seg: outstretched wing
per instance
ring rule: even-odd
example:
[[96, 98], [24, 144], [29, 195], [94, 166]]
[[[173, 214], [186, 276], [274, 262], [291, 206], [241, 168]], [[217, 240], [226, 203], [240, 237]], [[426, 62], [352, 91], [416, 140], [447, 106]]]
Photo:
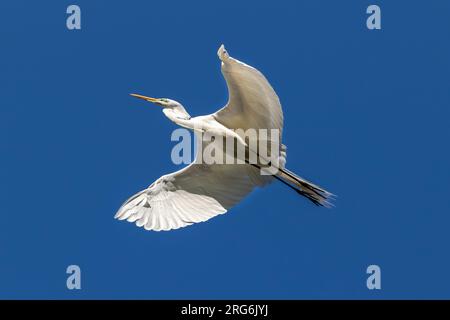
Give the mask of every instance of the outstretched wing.
[[257, 129], [278, 129], [280, 133], [280, 143], [283, 126], [283, 114], [278, 96], [262, 73], [256, 69], [240, 61], [229, 56], [223, 45], [219, 48], [218, 55], [222, 62], [221, 67], [223, 75], [226, 81], [229, 93], [229, 100], [226, 106], [221, 109], [214, 114], [215, 119], [227, 127], [234, 129], [242, 129], [246, 130], [250, 128]]
[[[238, 165], [216, 164], [208, 165], [195, 162], [176, 172], [163, 176], [157, 180], [146, 189], [133, 196], [124, 203], [118, 211], [115, 218], [135, 222], [138, 227], [143, 227], [148, 230], [158, 231], [176, 229], [207, 220], [217, 215], [225, 213], [230, 208], [236, 204], [256, 187], [270, 182], [271, 178], [267, 176], [261, 176], [259, 170], [249, 165]], [[199, 153], [201, 148], [197, 148]]]

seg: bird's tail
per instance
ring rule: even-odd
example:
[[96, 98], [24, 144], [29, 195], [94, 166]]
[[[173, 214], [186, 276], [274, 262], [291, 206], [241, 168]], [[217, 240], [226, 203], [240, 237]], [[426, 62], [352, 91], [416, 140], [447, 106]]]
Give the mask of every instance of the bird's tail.
[[277, 177], [282, 179], [283, 182], [290, 185], [297, 192], [301, 195], [307, 198], [315, 204], [319, 206], [331, 207], [334, 205], [330, 202], [334, 200], [335, 195], [316, 185], [298, 176], [289, 170], [285, 168], [279, 168], [277, 175]]

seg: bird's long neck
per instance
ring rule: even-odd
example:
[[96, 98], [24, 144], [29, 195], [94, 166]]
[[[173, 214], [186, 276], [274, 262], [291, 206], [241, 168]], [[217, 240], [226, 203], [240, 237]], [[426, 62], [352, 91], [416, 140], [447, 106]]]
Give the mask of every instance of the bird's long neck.
[[181, 107], [176, 108], [168, 108], [163, 110], [163, 113], [173, 122], [181, 126], [189, 129], [193, 129], [193, 124], [191, 120], [191, 117], [183, 107]]

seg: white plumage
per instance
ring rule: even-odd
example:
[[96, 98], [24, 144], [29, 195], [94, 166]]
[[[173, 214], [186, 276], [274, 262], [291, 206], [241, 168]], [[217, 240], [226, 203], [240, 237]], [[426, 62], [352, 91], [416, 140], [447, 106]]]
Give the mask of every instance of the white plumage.
[[[115, 217], [120, 220], [126, 220], [146, 229], [158, 231], [175, 229], [204, 221], [223, 213], [236, 204], [256, 187], [268, 184], [275, 178], [287, 184], [299, 193], [319, 205], [329, 206], [329, 199], [332, 194], [306, 181], [284, 168], [286, 160], [285, 146], [280, 143], [283, 126], [283, 114], [278, 96], [262, 73], [256, 69], [229, 56], [223, 45], [219, 48], [218, 55], [222, 63], [221, 69], [227, 83], [229, 94], [229, 100], [225, 107], [210, 115], [191, 118], [182, 105], [170, 99], [157, 99], [134, 94], [132, 95], [163, 106], [163, 113], [172, 121], [183, 127], [203, 131], [207, 130], [217, 132], [224, 136], [237, 134], [232, 129], [279, 129], [280, 146], [278, 163], [280, 170], [276, 176], [261, 175], [257, 167], [247, 164], [213, 164], [209, 165], [196, 161], [179, 171], [162, 176], [147, 188], [127, 200], [118, 211]], [[244, 137], [236, 136], [238, 140], [243, 141]]]

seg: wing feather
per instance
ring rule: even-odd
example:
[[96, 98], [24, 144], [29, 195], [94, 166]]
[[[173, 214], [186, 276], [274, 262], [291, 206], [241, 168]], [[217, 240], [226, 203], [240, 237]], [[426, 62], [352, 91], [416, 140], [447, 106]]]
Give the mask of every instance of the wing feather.
[[221, 70], [226, 81], [229, 93], [229, 101], [225, 106], [214, 114], [215, 119], [229, 128], [246, 130], [250, 128], [257, 129], [261, 128], [268, 129], [279, 129], [281, 138], [283, 126], [283, 114], [280, 102], [276, 93], [268, 81], [262, 73], [256, 69], [240, 61], [229, 56], [223, 45], [219, 48], [218, 55], [222, 61]]
[[226, 213], [228, 209], [235, 205], [255, 188], [266, 183], [249, 177], [255, 175], [254, 168], [248, 165], [207, 165], [194, 163], [177, 172], [163, 176], [157, 180], [148, 188], [135, 195], [122, 205], [115, 217], [120, 220], [126, 220], [146, 229], [155, 231], [176, 229], [197, 223], [206, 221], [218, 215]]

